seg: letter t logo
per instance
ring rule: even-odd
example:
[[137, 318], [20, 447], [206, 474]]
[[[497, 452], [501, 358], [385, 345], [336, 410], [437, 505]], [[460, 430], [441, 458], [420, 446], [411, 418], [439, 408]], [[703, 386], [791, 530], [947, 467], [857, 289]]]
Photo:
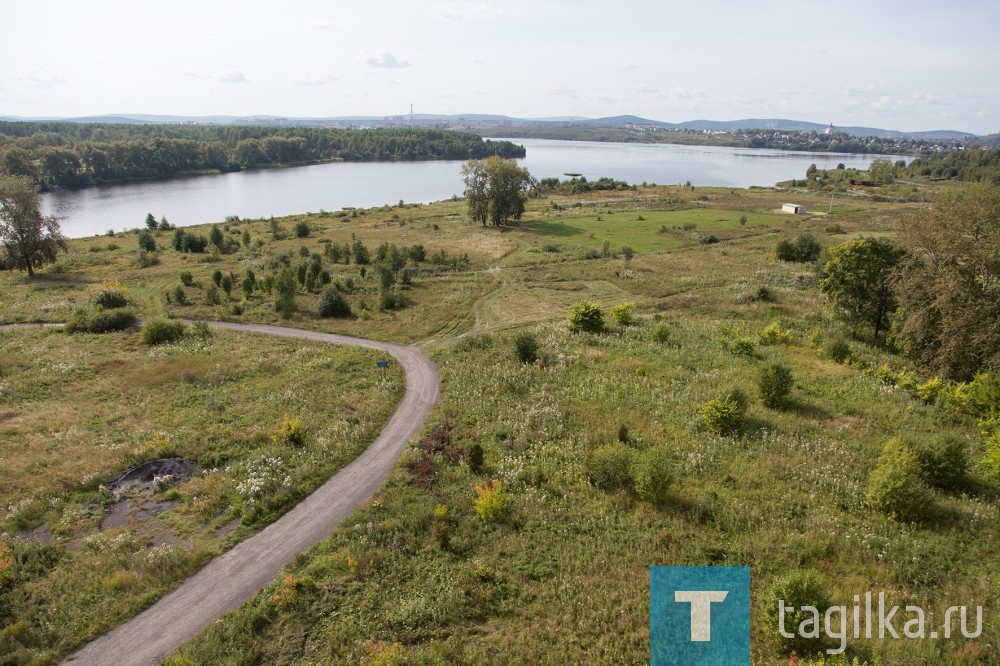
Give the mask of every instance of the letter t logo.
[[728, 591], [685, 591], [677, 590], [674, 595], [674, 601], [680, 603], [691, 603], [691, 642], [711, 642], [711, 602], [721, 603], [728, 597]]

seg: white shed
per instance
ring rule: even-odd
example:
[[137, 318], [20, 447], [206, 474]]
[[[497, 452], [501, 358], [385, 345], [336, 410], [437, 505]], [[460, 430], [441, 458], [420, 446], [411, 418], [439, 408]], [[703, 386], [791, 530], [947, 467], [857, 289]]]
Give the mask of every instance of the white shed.
[[805, 206], [803, 205], [791, 203], [783, 203], [781, 209], [783, 213], [794, 214], [805, 214], [807, 211]]

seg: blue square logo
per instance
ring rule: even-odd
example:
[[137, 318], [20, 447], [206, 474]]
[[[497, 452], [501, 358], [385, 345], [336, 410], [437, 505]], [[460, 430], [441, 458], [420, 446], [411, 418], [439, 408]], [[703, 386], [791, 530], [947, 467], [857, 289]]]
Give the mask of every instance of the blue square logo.
[[750, 567], [706, 566], [694, 567], [652, 566], [650, 570], [650, 666], [750, 666]]

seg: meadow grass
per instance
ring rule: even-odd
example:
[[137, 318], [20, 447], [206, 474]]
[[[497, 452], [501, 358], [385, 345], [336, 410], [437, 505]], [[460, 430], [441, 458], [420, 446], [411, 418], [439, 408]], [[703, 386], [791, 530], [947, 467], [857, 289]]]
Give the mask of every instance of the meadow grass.
[[[0, 528], [17, 559], [0, 595], [4, 619], [0, 644], [5, 663], [44, 663], [134, 614], [213, 556], [272, 521], [346, 463], [350, 462], [380, 430], [402, 393], [402, 371], [396, 366], [385, 372], [375, 370], [377, 352], [230, 332], [150, 348], [139, 343], [136, 331], [102, 335], [69, 335], [57, 329], [2, 331], [0, 446], [4, 472], [0, 480]], [[193, 478], [177, 485], [167, 481], [153, 492], [114, 497], [105, 487], [117, 474], [141, 462], [176, 456], [198, 463]], [[120, 498], [156, 514], [135, 524], [100, 528], [106, 513]], [[301, 419], [306, 435], [301, 446], [281, 441], [280, 432], [284, 416]], [[18, 533], [29, 535], [28, 540], [10, 538]]]
[[[265, 663], [502, 663], [507, 664], [648, 663], [648, 566], [734, 564], [753, 567], [753, 663], [786, 664], [788, 647], [766, 629], [763, 597], [785, 573], [812, 572], [832, 601], [851, 606], [853, 595], [886, 589], [895, 603], [921, 605], [938, 613], [951, 604], [987, 605], [983, 636], [975, 641], [851, 640], [848, 655], [891, 664], [995, 663], [1000, 627], [989, 611], [996, 598], [993, 545], [1000, 523], [995, 482], [974, 462], [961, 491], [933, 491], [933, 512], [920, 522], [900, 523], [866, 506], [866, 483], [887, 439], [904, 433], [918, 439], [945, 432], [965, 440], [973, 462], [982, 454], [975, 423], [882, 381], [869, 370], [883, 364], [912, 370], [906, 360], [858, 341], [849, 342], [854, 362], [840, 365], [820, 352], [825, 342], [844, 335], [817, 291], [815, 266], [775, 261], [774, 243], [809, 231], [827, 247], [859, 235], [892, 235], [900, 218], [920, 205], [837, 195], [830, 214], [828, 194], [760, 189], [651, 187], [630, 191], [532, 199], [522, 222], [500, 230], [467, 223], [461, 202], [289, 217], [278, 222], [287, 231], [302, 219], [313, 227], [308, 239], [273, 239], [264, 220], [230, 223], [229, 234], [249, 230], [257, 248], [211, 262], [163, 249], [159, 266], [131, 269], [135, 248], [106, 249], [108, 238], [82, 240], [37, 282], [0, 276], [6, 294], [4, 320], [58, 319], [87, 299], [101, 279], [115, 274], [129, 288], [142, 313], [279, 322], [270, 297], [258, 294], [209, 307], [201, 301], [214, 271], [268, 270], [268, 262], [301, 246], [320, 252], [324, 241], [410, 244], [469, 258], [456, 267], [420, 264], [404, 309], [343, 319], [319, 320], [308, 308], [315, 296], [299, 292], [300, 308], [288, 325], [401, 341], [427, 341], [443, 377], [442, 399], [424, 431], [435, 435], [407, 450], [384, 488], [325, 542], [298, 558], [284, 576], [182, 649], [170, 664]], [[665, 449], [675, 475], [666, 501], [650, 503], [627, 491], [599, 491], [586, 476], [590, 452], [623, 439], [632, 450]], [[636, 302], [637, 324], [594, 335], [567, 332], [569, 307], [583, 299], [599, 301], [606, 314], [615, 303]], [[699, 408], [735, 388], [751, 397], [741, 431], [723, 437], [706, 428]], [[774, 361], [790, 366], [795, 385], [781, 409], [766, 408], [755, 393], [759, 370]], [[475, 513], [476, 487], [495, 480], [513, 508], [494, 523], [486, 523]], [[376, 292], [355, 264], [326, 264], [332, 273], [360, 285], [347, 298], [357, 315]], [[515, 358], [512, 335], [533, 332], [539, 343], [539, 362], [524, 365]], [[182, 532], [200, 494], [181, 486], [172, 529]], [[185, 268], [194, 274], [187, 307], [164, 301]], [[774, 212], [785, 200], [808, 204], [812, 215], [786, 216]], [[775, 321], [786, 336], [776, 344], [763, 344], [761, 336]], [[482, 470], [470, 469], [469, 453], [477, 445], [485, 452]], [[73, 414], [72, 398], [66, 393], [50, 409]], [[190, 398], [193, 411], [215, 398], [207, 390]], [[268, 443], [250, 438], [245, 449], [264, 455]], [[393, 396], [384, 392], [371, 397], [388, 413]], [[116, 427], [111, 415], [93, 425], [95, 433]], [[275, 378], [262, 376], [257, 390], [268, 396]], [[125, 590], [134, 583], [124, 573], [111, 582]], [[224, 385], [235, 392], [246, 380], [239, 374]], [[45, 386], [26, 385], [20, 392], [45, 392]], [[136, 418], [124, 403], [119, 418]], [[97, 379], [116, 366], [92, 370]], [[162, 418], [158, 405], [142, 406]]]

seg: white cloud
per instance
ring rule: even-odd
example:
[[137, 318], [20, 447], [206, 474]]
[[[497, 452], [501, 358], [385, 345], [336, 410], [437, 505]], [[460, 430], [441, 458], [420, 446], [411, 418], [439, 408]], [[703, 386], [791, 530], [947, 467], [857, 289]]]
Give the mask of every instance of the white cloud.
[[612, 103], [621, 101], [622, 100], [618, 97], [609, 93], [601, 92], [596, 95], [597, 100], [601, 102], [608, 103]]
[[308, 86], [323, 86], [338, 80], [336, 76], [328, 73], [301, 73], [293, 73], [291, 76], [291, 81], [297, 85]]
[[679, 100], [704, 100], [704, 93], [699, 90], [690, 90], [684, 87], [679, 86], [671, 89], [668, 94], [672, 99]]
[[46, 70], [31, 69], [24, 72], [8, 77], [12, 82], [33, 87], [47, 89], [62, 85], [66, 83], [66, 79], [61, 76], [52, 74]]
[[642, 94], [654, 94], [658, 92], [656, 88], [645, 82], [635, 87], [636, 92]]
[[577, 97], [577, 89], [561, 85], [556, 85], [548, 88], [548, 92], [552, 95], [568, 97]]
[[313, 20], [308, 25], [309, 28], [319, 30], [332, 30], [340, 28], [336, 23], [328, 20]]
[[370, 67], [393, 68], [402, 68], [409, 67], [410, 63], [404, 60], [400, 60], [396, 56], [384, 49], [372, 51], [365, 50], [358, 53], [358, 59], [366, 64]]
[[222, 83], [230, 83], [239, 84], [250, 83], [244, 75], [243, 73], [236, 70], [231, 70], [217, 76], [217, 80]]
[[516, 15], [518, 13], [479, 2], [469, 2], [457, 3], [453, 2], [432, 5], [432, 10], [438, 18], [463, 21], [483, 21]]

